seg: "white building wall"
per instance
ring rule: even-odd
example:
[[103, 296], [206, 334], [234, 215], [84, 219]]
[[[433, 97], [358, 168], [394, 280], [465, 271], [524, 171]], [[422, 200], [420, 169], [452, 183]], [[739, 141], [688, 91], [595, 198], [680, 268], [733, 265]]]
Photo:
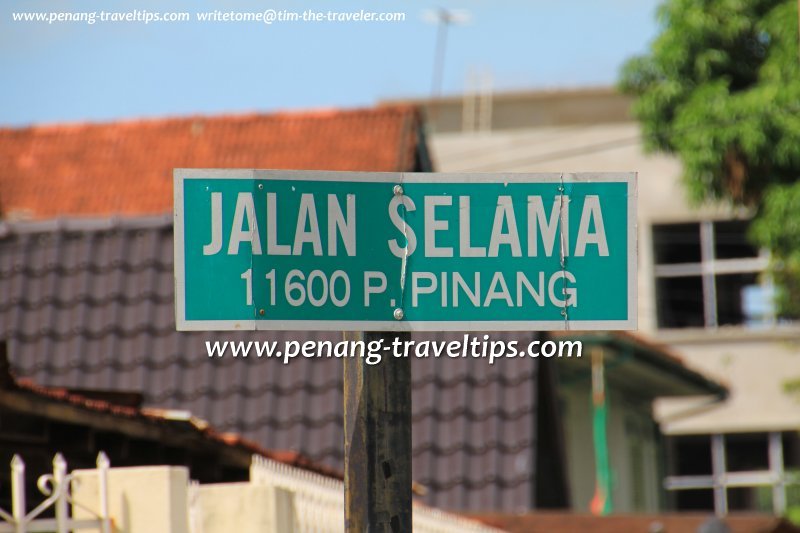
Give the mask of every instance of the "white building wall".
[[659, 154], [644, 155], [640, 139], [640, 129], [636, 123], [628, 123], [587, 126], [553, 127], [474, 134], [449, 134], [435, 135], [430, 142], [438, 172], [626, 172], [633, 171], [638, 173], [639, 305], [639, 330], [652, 333], [656, 328], [655, 315], [655, 290], [651, 273], [653, 263], [650, 227], [654, 222], [669, 222], [695, 220], [702, 216], [722, 217], [726, 211], [721, 208], [692, 209], [681, 183], [681, 164], [676, 158]]
[[195, 486], [196, 498], [193, 503], [197, 515], [192, 533], [213, 533], [229, 531], [239, 533], [261, 533], [273, 531], [296, 531], [294, 499], [292, 493], [273, 486], [261, 486], [243, 482]]
[[644, 154], [639, 126], [634, 122], [543, 127], [467, 134], [459, 133], [434, 134], [429, 140], [437, 172], [611, 172], [634, 171], [638, 173], [638, 315], [639, 331], [674, 349], [687, 365], [727, 384], [731, 391], [731, 398], [726, 402], [703, 408], [704, 399], [658, 401], [656, 412], [665, 433], [687, 433], [706, 434], [723, 430], [733, 432], [797, 430], [800, 408], [797, 396], [784, 391], [784, 382], [790, 378], [800, 378], [800, 326], [785, 325], [756, 329], [734, 326], [715, 329], [675, 330], [659, 330], [657, 326], [653, 250], [651, 228], [654, 223], [684, 222], [725, 219], [746, 215], [723, 205], [693, 206], [681, 181], [681, 164], [677, 158], [661, 154]]
[[[638, 322], [640, 332], [671, 349], [688, 366], [726, 385], [731, 393], [727, 399], [701, 397], [657, 400], [653, 409], [662, 432], [668, 435], [697, 435], [745, 433], [792, 432], [800, 431], [800, 397], [796, 384], [800, 378], [800, 324], [776, 324], [757, 327], [744, 325], [686, 329], [658, 329], [652, 228], [654, 224], [701, 222], [747, 218], [749, 213], [723, 205], [692, 206], [682, 182], [682, 169], [678, 158], [661, 154], [644, 154], [639, 126], [633, 120], [599, 123], [590, 116], [585, 124], [554, 125], [466, 134], [452, 133], [434, 134], [430, 140], [436, 169], [445, 172], [615, 172], [634, 171], [638, 173]], [[568, 403], [565, 424], [569, 477], [575, 509], [586, 511], [594, 489], [594, 460], [591, 448], [591, 416], [589, 400], [573, 391]], [[614, 494], [615, 511], [633, 510], [642, 503], [648, 511], [660, 506], [660, 483], [654, 483], [638, 494], [634, 485], [636, 473], [619, 442], [624, 427], [620, 428], [615, 413], [617, 409], [612, 401], [608, 429], [612, 466], [616, 471]], [[645, 480], [657, 479], [664, 475], [657, 441], [644, 439], [638, 453], [651, 458], [644, 461]], [[564, 103], [576, 98], [574, 94], [563, 93]], [[703, 268], [717, 269], [715, 264], [704, 263]]]
[[672, 333], [662, 335], [674, 346], [697, 368], [731, 386], [730, 396], [724, 403], [709, 406], [700, 399], [659, 401], [656, 406], [664, 431], [669, 434], [693, 434], [785, 431], [797, 431], [800, 426], [800, 396], [785, 389], [789, 381], [800, 379], [800, 334], [793, 328], [783, 332], [767, 331], [761, 333], [738, 330], [697, 333]]
[[[108, 505], [109, 513], [113, 520], [113, 533], [190, 533], [188, 515], [188, 472], [186, 468], [157, 466], [152, 467], [111, 468], [108, 473]], [[73, 517], [80, 519], [93, 518], [101, 508], [100, 501], [101, 497], [98, 470], [75, 470], [72, 487], [73, 501]]]
[[[200, 485], [190, 482], [187, 468], [166, 466], [117, 468], [109, 469], [107, 495], [114, 533], [327, 533], [344, 532], [344, 487], [341, 481], [263, 458], [255, 457], [250, 482]], [[494, 529], [456, 515], [415, 503], [413, 511], [413, 530], [420, 533], [497, 533]], [[93, 518], [102, 507], [98, 470], [76, 470], [72, 487], [73, 516], [78, 519]]]

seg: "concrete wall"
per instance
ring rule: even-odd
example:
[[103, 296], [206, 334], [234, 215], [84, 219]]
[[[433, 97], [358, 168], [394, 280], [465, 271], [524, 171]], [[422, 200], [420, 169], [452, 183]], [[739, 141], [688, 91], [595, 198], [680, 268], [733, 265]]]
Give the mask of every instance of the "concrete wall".
[[[154, 466], [146, 467], [112, 468], [108, 473], [108, 492], [109, 512], [113, 519], [113, 533], [221, 533], [228, 532], [247, 533], [290, 532], [296, 530], [294, 520], [294, 505], [292, 494], [287, 491], [273, 486], [239, 483], [204, 485], [189, 484], [188, 470], [183, 467]], [[73, 506], [73, 515], [77, 518], [92, 518], [91, 510], [98, 510], [100, 506], [100, 484], [97, 470], [76, 470], [72, 489], [75, 502], [82, 504]]]
[[[148, 467], [112, 468], [108, 474], [109, 513], [113, 518], [113, 533], [222, 533], [226, 532], [249, 533], [289, 533], [296, 530], [294, 502], [292, 492], [272, 486], [247, 483], [237, 483], [205, 485], [189, 484], [188, 471], [185, 467], [156, 466]], [[82, 505], [72, 507], [75, 518], [91, 518], [88, 509], [96, 510], [100, 508], [100, 485], [97, 470], [77, 470], [73, 487], [74, 501]]]
[[[250, 482], [202, 485], [189, 482], [187, 468], [165, 466], [149, 467], [111, 468], [108, 472], [107, 493], [114, 533], [290, 533], [297, 531], [313, 531], [319, 533], [336, 533], [344, 531], [344, 487], [341, 481], [267, 459], [258, 457], [254, 459]], [[423, 505], [415, 505], [413, 516], [414, 530], [420, 533], [492, 533], [496, 531], [479, 523]], [[95, 518], [101, 508], [101, 484], [99, 470], [78, 470], [73, 473], [73, 516], [77, 519]]]
[[766, 330], [762, 333], [737, 330], [712, 332], [701, 334], [687, 332], [683, 334], [673, 333], [663, 335], [685, 358], [693, 366], [731, 386], [731, 395], [725, 402], [710, 405], [701, 398], [682, 400], [659, 400], [656, 405], [656, 412], [667, 434], [691, 434], [757, 432], [766, 432], [779, 430], [796, 431], [800, 426], [800, 395], [786, 388], [788, 383], [800, 379], [800, 333], [791, 329], [784, 332]]
[[[675, 402], [659, 402], [656, 413], [667, 433], [710, 433], [723, 429], [735, 432], [797, 430], [800, 404], [795, 396], [784, 392], [784, 382], [790, 378], [800, 378], [800, 326], [787, 324], [758, 329], [741, 326], [688, 330], [660, 330], [657, 326], [652, 231], [652, 224], [727, 219], [746, 216], [745, 212], [721, 204], [697, 206], [690, 202], [682, 182], [680, 161], [673, 156], [644, 153], [639, 125], [618, 114], [614, 119], [600, 125], [588, 115], [583, 124], [564, 123], [540, 127], [533, 124], [516, 129], [473, 134], [453, 133], [434, 134], [430, 140], [437, 170], [445, 172], [571, 172], [590, 171], [607, 172], [638, 171], [638, 313], [639, 331], [670, 347], [690, 366], [726, 383], [732, 391], [731, 399], [710, 409], [706, 406], [698, 412], [703, 399]], [[532, 94], [529, 103], [537, 102], [537, 97]], [[682, 422], [677, 420], [678, 413], [683, 413]]]
[[[498, 93], [486, 101], [490, 107], [491, 127], [494, 131], [512, 129], [593, 123], [606, 123], [630, 121], [628, 110], [632, 99], [610, 88], [583, 88], [581, 89], [545, 91], [536, 92]], [[450, 133], [464, 131], [464, 105], [471, 105], [471, 96], [458, 95], [434, 100], [415, 100], [393, 101], [388, 103], [402, 102], [420, 105], [425, 110], [428, 125], [431, 131], [437, 133]]]
[[294, 501], [290, 492], [273, 486], [260, 486], [245, 482], [239, 483], [205, 485], [197, 487], [197, 499], [194, 504], [199, 511], [198, 521], [201, 525], [198, 532], [209, 533], [235, 532], [240, 533], [256, 533], [290, 531], [297, 530], [294, 518]]
[[[515, 120], [493, 126], [493, 131], [462, 133], [455, 126], [455, 110], [449, 117], [445, 111], [429, 140], [435, 167], [440, 172], [607, 172], [636, 171], [638, 175], [638, 316], [639, 332], [670, 348], [686, 365], [726, 384], [732, 393], [726, 401], [709, 404], [709, 398], [668, 399], [656, 401], [655, 416], [665, 434], [700, 434], [740, 432], [794, 431], [800, 428], [800, 395], [785, 389], [787, 381], [800, 379], [800, 327], [788, 323], [763, 328], [733, 327], [663, 330], [657, 326], [652, 228], [653, 224], [746, 218], [749, 213], [722, 204], [692, 205], [682, 182], [682, 166], [676, 156], [644, 153], [640, 127], [617, 105], [604, 105], [601, 97], [565, 90], [556, 107], [552, 93], [530, 94], [525, 105], [518, 102], [511, 106], [519, 112]], [[632, 412], [612, 397], [608, 432], [612, 464], [615, 469], [614, 502], [616, 511], [658, 510], [661, 484], [661, 465], [656, 438], [641, 437], [641, 411]], [[587, 510], [594, 490], [594, 462], [591, 427], [589, 384], [583, 390], [568, 390], [565, 400], [565, 428], [567, 439], [570, 483], [576, 510]], [[571, 101], [580, 114], [565, 116], [559, 111]], [[644, 471], [645, 490], [639, 490], [634, 470]], [[636, 468], [630, 459], [638, 453], [642, 461]], [[455, 98], [448, 105], [457, 106]]]
[[[160, 467], [112, 468], [108, 473], [108, 502], [115, 533], [153, 533], [158, 532], [181, 533], [189, 533], [188, 508], [188, 469], [181, 467]], [[93, 516], [85, 509], [100, 510], [100, 484], [97, 470], [76, 470], [72, 488], [73, 500], [81, 504], [73, 506], [73, 516], [77, 518], [90, 518]]]
[[691, 208], [681, 182], [681, 165], [675, 158], [659, 154], [645, 155], [642, 149], [638, 124], [629, 123], [541, 128], [473, 135], [451, 134], [433, 136], [431, 143], [437, 170], [444, 172], [575, 172], [586, 171], [607, 172], [638, 171], [638, 255], [639, 330], [652, 332], [656, 329], [655, 314], [655, 291], [652, 274], [652, 238], [650, 229], [653, 223], [697, 220], [704, 216], [719, 218], [725, 216], [726, 210], [722, 207], [707, 206], [700, 210]]

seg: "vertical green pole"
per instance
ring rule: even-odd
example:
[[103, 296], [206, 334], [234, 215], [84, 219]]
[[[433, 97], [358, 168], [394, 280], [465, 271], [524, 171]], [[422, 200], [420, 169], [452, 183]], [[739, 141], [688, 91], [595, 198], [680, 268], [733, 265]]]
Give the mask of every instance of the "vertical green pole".
[[592, 350], [592, 391], [593, 413], [593, 436], [596, 471], [596, 490], [590, 506], [593, 514], [603, 516], [610, 514], [613, 509], [611, 493], [611, 473], [607, 433], [607, 420], [608, 410], [605, 389], [603, 351], [599, 347]]

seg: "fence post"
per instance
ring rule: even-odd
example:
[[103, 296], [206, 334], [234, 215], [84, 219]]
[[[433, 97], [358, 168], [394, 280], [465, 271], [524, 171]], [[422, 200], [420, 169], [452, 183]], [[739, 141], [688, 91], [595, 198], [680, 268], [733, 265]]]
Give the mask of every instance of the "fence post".
[[67, 484], [67, 464], [62, 454], [58, 453], [54, 456], [53, 465], [53, 491], [56, 498], [54, 505], [57, 533], [68, 533], [68, 510], [67, 493], [68, 489]]
[[110, 465], [110, 461], [106, 454], [101, 451], [98, 455], [96, 465], [98, 472], [99, 495], [100, 501], [100, 523], [102, 533], [111, 533], [111, 523], [109, 513], [108, 490], [108, 476]]
[[16, 533], [25, 533], [25, 525], [26, 507], [25, 466], [24, 462], [20, 456], [15, 454], [12, 459], [11, 464], [12, 511]]

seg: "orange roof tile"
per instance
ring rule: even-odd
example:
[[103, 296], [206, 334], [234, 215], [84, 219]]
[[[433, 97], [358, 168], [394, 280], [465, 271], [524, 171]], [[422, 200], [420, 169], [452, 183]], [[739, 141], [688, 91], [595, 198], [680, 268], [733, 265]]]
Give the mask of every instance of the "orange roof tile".
[[[537, 511], [517, 515], [493, 513], [481, 514], [467, 514], [470, 518], [512, 533], [621, 533], [647, 533], [658, 531], [669, 533], [696, 533], [714, 517], [711, 513], [631, 514], [619, 514], [603, 517], [557, 511]], [[764, 514], [744, 514], [730, 514], [722, 520], [732, 533], [797, 533], [800, 529], [783, 519]], [[707, 531], [721, 531], [708, 527]]]
[[[71, 405], [76, 408], [98, 413], [105, 413], [122, 418], [135, 419], [152, 424], [168, 425], [174, 423], [169, 417], [159, 414], [157, 409], [137, 408], [115, 404], [104, 400], [97, 400], [73, 393], [64, 388], [41, 386], [28, 379], [17, 379], [10, 372], [6, 356], [1, 352], [4, 348], [0, 345], [0, 390], [14, 390], [27, 392], [40, 401], [43, 411], [47, 400]], [[190, 418], [182, 428], [196, 432], [197, 436], [223, 445], [241, 449], [251, 454], [255, 454], [275, 461], [337, 479], [343, 479], [343, 474], [335, 469], [315, 462], [295, 450], [269, 450], [258, 444], [237, 434], [220, 432], [206, 423]]]
[[367, 171], [409, 171], [414, 170], [421, 116], [413, 106], [383, 106], [372, 109], [291, 113], [185, 117], [96, 124], [38, 126], [18, 129], [0, 129], [0, 216], [4, 218], [48, 218], [66, 215], [150, 214], [167, 212], [172, 209], [172, 168], [248, 168]]

